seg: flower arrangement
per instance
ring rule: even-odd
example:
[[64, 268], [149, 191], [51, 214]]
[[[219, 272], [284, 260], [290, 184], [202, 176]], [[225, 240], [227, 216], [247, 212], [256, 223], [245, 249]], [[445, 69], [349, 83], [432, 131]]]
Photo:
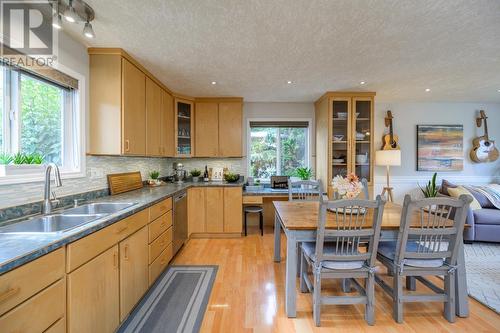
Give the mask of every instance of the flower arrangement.
[[332, 185], [342, 200], [343, 199], [352, 199], [357, 197], [362, 192], [363, 186], [358, 177], [353, 173], [349, 173], [345, 178], [339, 175], [333, 178]]

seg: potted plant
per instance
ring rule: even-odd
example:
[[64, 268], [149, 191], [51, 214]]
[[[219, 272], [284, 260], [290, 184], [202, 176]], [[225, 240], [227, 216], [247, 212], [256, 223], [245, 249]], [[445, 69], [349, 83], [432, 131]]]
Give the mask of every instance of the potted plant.
[[436, 183], [437, 173], [434, 173], [431, 179], [428, 182], [424, 189], [418, 183], [418, 185], [422, 192], [425, 198], [429, 198], [436, 197], [438, 193], [438, 189], [436, 185]]
[[300, 167], [296, 169], [296, 175], [302, 180], [310, 180], [312, 176], [312, 169], [310, 168], [304, 167]]
[[20, 153], [12, 154], [2, 153], [0, 156], [0, 176], [20, 175], [31, 174], [43, 174], [44, 166], [42, 165], [44, 161], [44, 156], [38, 153], [27, 154], [25, 153]]
[[149, 173], [149, 178], [148, 183], [151, 185], [160, 185], [161, 183], [161, 181], [159, 179], [159, 175], [160, 175], [159, 171], [155, 170], [154, 170]]
[[190, 171], [190, 173], [192, 177], [192, 181], [195, 182], [199, 182], [200, 174], [201, 176], [201, 170], [197, 169], [194, 169]]

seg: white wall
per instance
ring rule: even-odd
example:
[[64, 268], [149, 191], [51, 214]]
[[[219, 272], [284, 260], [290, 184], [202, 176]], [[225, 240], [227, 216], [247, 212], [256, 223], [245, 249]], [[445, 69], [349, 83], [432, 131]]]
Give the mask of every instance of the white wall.
[[[375, 150], [380, 149], [383, 135], [385, 130], [384, 119], [387, 110], [391, 110], [394, 117], [394, 133], [399, 136], [402, 156], [402, 166], [391, 168], [391, 182], [394, 188], [396, 196], [399, 202], [407, 192], [417, 193], [417, 183], [424, 184], [430, 179], [433, 173], [416, 171], [416, 125], [429, 124], [461, 124], [464, 128], [464, 170], [459, 172], [438, 172], [439, 179], [445, 178], [458, 183], [480, 184], [492, 181], [495, 177], [500, 178], [500, 159], [492, 163], [473, 163], [468, 155], [472, 145], [472, 138], [483, 134], [483, 128], [479, 129], [474, 125], [478, 110], [483, 109], [487, 112], [490, 138], [500, 143], [500, 104], [462, 103], [395, 103], [385, 102], [375, 104]], [[375, 193], [380, 193], [385, 183], [385, 167], [375, 167]]]
[[[248, 127], [250, 119], [293, 119], [310, 120], [311, 122], [310, 135], [310, 155], [311, 167], [315, 170], [315, 142], [314, 103], [297, 103], [275, 102], [244, 102], [243, 137], [243, 155], [247, 156]], [[247, 169], [247, 158], [244, 158], [242, 162], [246, 174]]]

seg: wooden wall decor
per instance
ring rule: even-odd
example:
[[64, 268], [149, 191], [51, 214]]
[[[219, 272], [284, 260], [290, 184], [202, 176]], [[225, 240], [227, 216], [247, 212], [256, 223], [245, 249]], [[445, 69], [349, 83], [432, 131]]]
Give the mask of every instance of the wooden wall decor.
[[139, 171], [134, 172], [123, 173], [113, 174], [109, 174], [107, 177], [111, 195], [127, 192], [133, 190], [142, 188], [143, 184], [141, 175]]

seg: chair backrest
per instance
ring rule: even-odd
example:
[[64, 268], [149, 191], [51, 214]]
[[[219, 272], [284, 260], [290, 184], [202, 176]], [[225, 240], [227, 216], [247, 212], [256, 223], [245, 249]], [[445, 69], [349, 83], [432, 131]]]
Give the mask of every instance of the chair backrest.
[[322, 185], [320, 180], [308, 180], [292, 181], [290, 178], [288, 181], [288, 187], [289, 201], [319, 201], [323, 193]]
[[[375, 200], [356, 199], [327, 201], [321, 201], [318, 216], [318, 225], [316, 239], [316, 254], [317, 262], [328, 260], [343, 261], [364, 260], [369, 267], [373, 267], [375, 263], [385, 202], [379, 194]], [[335, 242], [334, 251], [326, 253], [323, 251], [325, 240]], [[368, 240], [368, 250], [362, 254], [359, 250], [359, 244]], [[326, 225], [327, 221], [335, 223], [327, 229]]]
[[[368, 182], [366, 178], [362, 178], [361, 181], [361, 182], [363, 186], [362, 193], [363, 191], [363, 199], [369, 200], [369, 195]], [[338, 192], [334, 192], [333, 195], [334, 200], [336, 200], [340, 199]]]
[[[448, 265], [455, 265], [457, 257], [459, 245], [462, 240], [462, 236], [468, 208], [473, 199], [468, 195], [462, 195], [457, 199], [446, 197], [427, 198], [413, 201], [408, 193], [404, 199], [403, 209], [401, 215], [401, 220], [396, 249], [395, 258], [395, 262], [400, 266], [402, 259], [444, 259]], [[411, 247], [407, 247], [408, 241], [416, 242], [416, 249]], [[454, 209], [455, 213], [452, 219], [451, 214]]]

